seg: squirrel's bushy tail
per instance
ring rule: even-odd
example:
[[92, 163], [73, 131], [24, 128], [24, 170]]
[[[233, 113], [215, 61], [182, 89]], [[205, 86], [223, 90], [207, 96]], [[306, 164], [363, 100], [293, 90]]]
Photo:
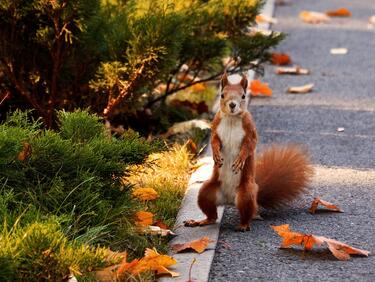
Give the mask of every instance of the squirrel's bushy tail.
[[309, 160], [308, 154], [297, 145], [289, 145], [284, 145], [286, 146], [273, 145], [266, 149], [256, 160], [256, 182], [259, 186], [258, 199], [258, 204], [265, 208], [277, 208], [285, 205], [299, 196], [304, 192], [314, 173], [313, 168]]

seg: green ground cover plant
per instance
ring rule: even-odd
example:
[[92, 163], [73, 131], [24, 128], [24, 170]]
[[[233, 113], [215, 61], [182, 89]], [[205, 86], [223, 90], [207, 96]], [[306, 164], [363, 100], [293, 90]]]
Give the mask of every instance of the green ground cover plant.
[[[146, 247], [156, 247], [161, 250], [166, 250], [167, 238], [140, 234], [134, 225], [134, 213], [138, 210], [151, 209], [161, 219], [172, 225], [185, 189], [190, 167], [191, 156], [184, 145], [166, 149], [165, 145], [158, 141], [148, 142], [133, 131], [127, 131], [121, 136], [114, 137], [107, 134], [104, 124], [98, 116], [80, 110], [70, 113], [62, 111], [58, 113], [59, 129], [55, 131], [43, 129], [39, 121], [30, 119], [30, 113], [17, 111], [10, 115], [0, 126], [0, 218], [2, 225], [0, 235], [0, 279], [8, 281], [21, 280], [27, 277], [33, 281], [61, 281], [71, 275], [95, 281], [93, 271], [108, 265], [107, 250], [127, 251], [130, 258], [141, 257]], [[150, 185], [158, 190], [160, 197], [156, 202], [141, 202], [131, 197], [132, 188], [140, 182], [126, 180], [136, 177], [135, 167], [144, 172], [152, 168], [156, 175], [167, 175], [166, 166], [180, 175], [176, 183], [160, 180], [157, 185]], [[176, 204], [169, 208], [165, 203], [170, 201]], [[145, 186], [150, 184], [144, 181]]]

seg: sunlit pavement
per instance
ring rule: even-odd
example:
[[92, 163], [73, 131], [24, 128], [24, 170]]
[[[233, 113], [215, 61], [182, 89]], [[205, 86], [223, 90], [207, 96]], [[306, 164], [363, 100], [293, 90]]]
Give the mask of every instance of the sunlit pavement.
[[[289, 54], [295, 64], [311, 70], [311, 74], [304, 76], [277, 76], [274, 72], [275, 66], [268, 66], [262, 80], [269, 83], [274, 92], [272, 99], [257, 99], [252, 101], [250, 108], [256, 122], [260, 138], [258, 150], [271, 143], [282, 143], [291, 142], [304, 144], [311, 153], [316, 172], [310, 193], [287, 209], [278, 212], [272, 211], [263, 212], [264, 221], [257, 221], [252, 224], [252, 231], [245, 233], [237, 233], [233, 230], [239, 219], [236, 209], [227, 207], [223, 220], [218, 246], [210, 274], [210, 281], [375, 281], [375, 257], [353, 257], [348, 261], [337, 261], [325, 247], [309, 252], [304, 252], [298, 247], [287, 250], [279, 250], [281, 240], [269, 226], [289, 223], [292, 229], [336, 239], [357, 247], [375, 252], [375, 66], [375, 27], [368, 24], [369, 17], [375, 14], [375, 2], [368, 0], [355, 1], [339, 0], [292, 0], [289, 5], [276, 7], [276, 17], [278, 22], [272, 29], [288, 33], [287, 37], [277, 50]], [[332, 18], [330, 23], [314, 25], [302, 23], [298, 17], [299, 11], [306, 10], [323, 12], [341, 7], [348, 8], [352, 13], [351, 18]], [[323, 212], [312, 215], [307, 212], [308, 208], [315, 195], [337, 204], [346, 212], [342, 213]], [[314, 82], [313, 93], [292, 95], [284, 93], [289, 86], [298, 86]], [[333, 55], [329, 52], [331, 48], [348, 48], [348, 53], [344, 55]], [[345, 131], [336, 131], [341, 126]]]

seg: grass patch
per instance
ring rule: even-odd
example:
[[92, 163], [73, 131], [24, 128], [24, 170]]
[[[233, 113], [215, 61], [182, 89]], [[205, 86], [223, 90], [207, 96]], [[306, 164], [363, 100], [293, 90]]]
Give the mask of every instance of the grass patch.
[[[189, 151], [186, 145], [173, 144], [165, 151], [151, 154], [144, 164], [131, 166], [129, 169], [129, 176], [124, 179], [125, 183], [133, 185], [135, 188], [142, 187], [153, 188], [158, 192], [159, 198], [155, 200], [142, 202], [136, 199], [132, 200], [137, 203], [136, 211], [151, 211], [155, 216], [155, 220], [161, 220], [171, 228], [173, 227], [182, 200], [186, 190], [191, 170], [193, 156]], [[168, 251], [168, 239], [156, 236], [142, 235], [138, 234], [134, 226], [129, 226], [127, 230], [127, 237], [132, 239], [129, 243], [132, 247], [141, 250], [147, 247], [155, 247], [162, 252]], [[139, 251], [133, 254], [139, 255]]]

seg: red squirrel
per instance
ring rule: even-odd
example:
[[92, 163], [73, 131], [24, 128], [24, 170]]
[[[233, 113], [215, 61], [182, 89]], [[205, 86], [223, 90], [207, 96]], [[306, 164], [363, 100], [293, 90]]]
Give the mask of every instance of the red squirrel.
[[231, 85], [225, 72], [221, 80], [220, 110], [216, 114], [212, 123], [211, 141], [214, 163], [213, 171], [210, 179], [204, 182], [199, 192], [198, 199], [198, 205], [206, 216], [204, 220], [185, 220], [185, 226], [201, 226], [215, 223], [217, 219], [217, 205], [234, 204], [238, 209], [240, 216], [240, 223], [236, 230], [241, 231], [250, 231], [250, 221], [257, 216], [259, 205], [265, 208], [276, 208], [284, 205], [301, 195], [305, 190], [313, 174], [313, 168], [306, 153], [296, 145], [278, 146], [274, 145], [264, 151], [259, 157], [255, 158], [255, 151], [258, 138], [256, 128], [251, 115], [247, 108], [246, 90], [248, 82], [246, 77], [242, 76], [240, 83]]

